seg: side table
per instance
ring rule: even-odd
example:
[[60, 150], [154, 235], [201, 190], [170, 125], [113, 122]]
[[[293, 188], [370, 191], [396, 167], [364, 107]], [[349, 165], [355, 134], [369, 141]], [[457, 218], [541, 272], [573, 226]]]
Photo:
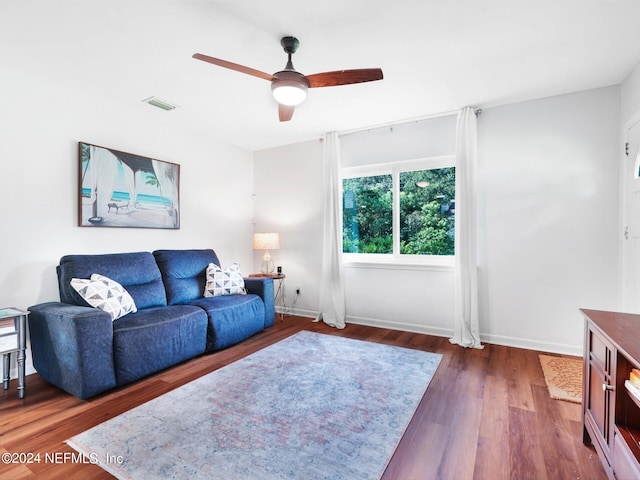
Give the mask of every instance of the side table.
[[284, 300], [284, 279], [286, 278], [286, 274], [271, 274], [259, 273], [249, 274], [249, 277], [257, 277], [270, 278], [274, 280], [278, 280], [278, 286], [274, 298], [277, 307], [278, 296], [280, 296], [281, 302], [280, 320], [284, 320], [284, 311], [285, 307]]
[[19, 398], [24, 398], [25, 394], [25, 362], [26, 340], [26, 328], [27, 318], [30, 312], [18, 309], [14, 307], [0, 309], [0, 352], [3, 358], [3, 385], [5, 390], [9, 388], [10, 378], [10, 361], [12, 353], [17, 352], [18, 388], [18, 392]]

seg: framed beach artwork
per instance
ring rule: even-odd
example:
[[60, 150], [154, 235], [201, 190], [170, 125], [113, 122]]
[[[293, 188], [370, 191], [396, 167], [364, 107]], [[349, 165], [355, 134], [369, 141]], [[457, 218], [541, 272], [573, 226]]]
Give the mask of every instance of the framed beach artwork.
[[176, 229], [180, 228], [179, 187], [180, 165], [86, 143], [79, 142], [79, 194], [78, 222], [79, 226], [94, 227], [126, 227]]

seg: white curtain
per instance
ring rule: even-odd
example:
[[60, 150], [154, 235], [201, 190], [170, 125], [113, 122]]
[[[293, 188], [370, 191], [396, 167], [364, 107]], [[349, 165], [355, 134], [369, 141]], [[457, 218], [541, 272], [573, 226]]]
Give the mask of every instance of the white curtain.
[[90, 151], [90, 158], [92, 173], [92, 178], [95, 182], [94, 189], [96, 193], [97, 209], [97, 216], [104, 217], [108, 212], [108, 205], [111, 201], [112, 196], [117, 173], [117, 164], [118, 160], [111, 152], [104, 148], [91, 146]]
[[475, 109], [467, 107], [459, 112], [457, 120], [456, 141], [456, 189], [455, 222], [455, 301], [454, 336], [450, 339], [451, 343], [470, 348], [483, 348], [480, 342], [479, 331], [478, 284], [477, 275], [477, 207], [476, 203], [477, 191], [476, 179], [477, 163], [477, 121]]
[[169, 212], [172, 217], [173, 215], [173, 226], [179, 226], [178, 211], [179, 194], [178, 189], [179, 178], [178, 180], [177, 166], [173, 164], [152, 159], [152, 164], [154, 171], [154, 173], [160, 185], [161, 193], [162, 196], [169, 199], [170, 203]]
[[135, 205], [137, 197], [135, 176], [136, 172], [129, 166], [121, 161], [122, 168], [123, 166], [124, 175], [130, 199], [129, 205], [132, 209]]
[[323, 320], [326, 324], [341, 329], [345, 327], [345, 301], [342, 262], [342, 237], [340, 228], [341, 222], [342, 207], [340, 181], [340, 141], [337, 132], [325, 134], [324, 141], [323, 164], [323, 207], [324, 211], [322, 268], [320, 278], [320, 289], [319, 312], [316, 321]]

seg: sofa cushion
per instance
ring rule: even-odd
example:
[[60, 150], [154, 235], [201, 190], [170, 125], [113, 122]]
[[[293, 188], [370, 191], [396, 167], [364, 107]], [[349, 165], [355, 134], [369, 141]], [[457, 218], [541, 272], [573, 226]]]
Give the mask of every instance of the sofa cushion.
[[214, 263], [210, 263], [206, 270], [206, 283], [204, 291], [204, 297], [209, 297], [225, 295], [242, 294], [246, 293], [244, 280], [238, 263], [234, 263], [224, 270]]
[[123, 286], [132, 297], [138, 309], [166, 305], [166, 297], [161, 275], [153, 256], [150, 252], [136, 252], [132, 253], [105, 254], [99, 255], [69, 255], [61, 257], [60, 264], [57, 268], [60, 297], [62, 302], [75, 305], [90, 306], [70, 285], [71, 278], [89, 278], [95, 273], [108, 277]]
[[115, 372], [117, 384], [121, 385], [132, 382], [147, 375], [204, 353], [207, 333], [207, 315], [202, 309], [194, 306], [181, 305], [144, 309], [116, 320], [113, 324], [113, 344]]
[[207, 351], [216, 351], [235, 344], [264, 329], [265, 319], [264, 303], [259, 296], [251, 294], [244, 295], [229, 295], [197, 299], [189, 303], [205, 310], [208, 316]]
[[71, 285], [86, 302], [93, 307], [104, 311], [110, 314], [112, 321], [130, 313], [135, 313], [137, 309], [134, 301], [125, 289], [118, 283], [107, 277], [97, 274], [92, 274], [90, 279], [83, 279], [73, 278], [70, 283]]
[[206, 281], [206, 268], [211, 263], [219, 264], [218, 258], [212, 248], [202, 250], [158, 250], [153, 252], [154, 257], [161, 272], [166, 292], [167, 301], [169, 305], [188, 303], [195, 299], [202, 298]]

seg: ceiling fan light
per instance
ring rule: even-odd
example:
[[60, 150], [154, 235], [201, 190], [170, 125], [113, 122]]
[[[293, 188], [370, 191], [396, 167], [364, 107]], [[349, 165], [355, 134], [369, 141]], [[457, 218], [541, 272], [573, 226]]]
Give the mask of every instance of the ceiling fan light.
[[283, 71], [275, 74], [276, 78], [271, 83], [272, 93], [277, 102], [283, 105], [292, 106], [296, 106], [303, 102], [306, 97], [308, 86], [304, 78], [300, 73], [293, 71]]
[[297, 83], [286, 81], [282, 81], [272, 87], [272, 94], [278, 103], [289, 106], [296, 106], [303, 102], [306, 97], [307, 91], [306, 87]]

